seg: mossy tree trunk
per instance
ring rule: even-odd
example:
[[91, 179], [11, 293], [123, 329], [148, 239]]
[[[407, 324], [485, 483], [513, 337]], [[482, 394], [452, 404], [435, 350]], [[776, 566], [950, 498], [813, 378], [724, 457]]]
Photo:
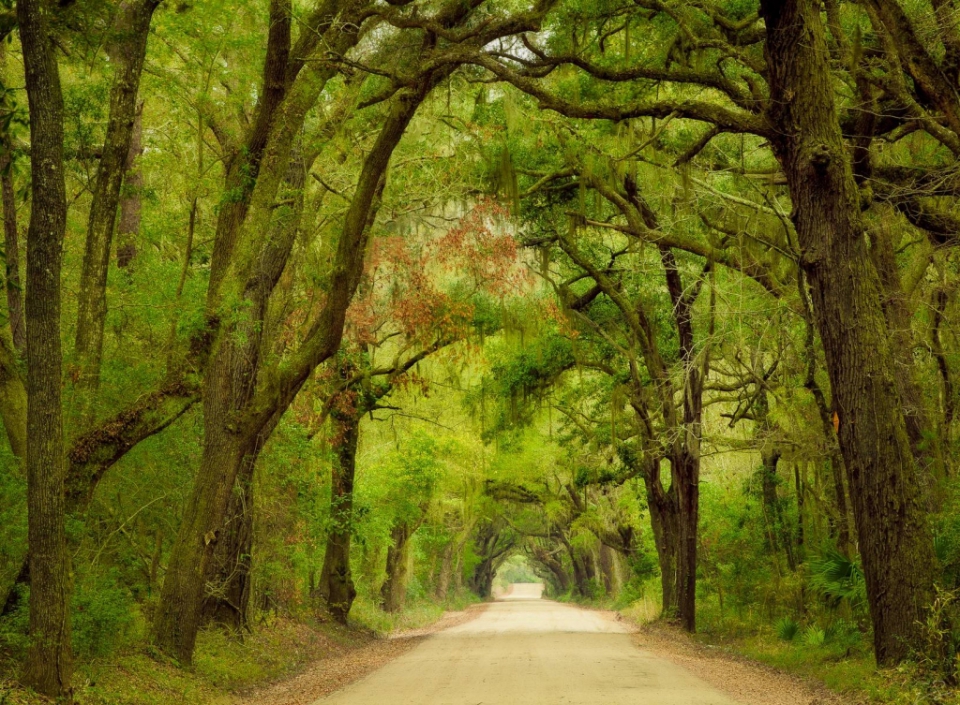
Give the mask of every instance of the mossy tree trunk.
[[636, 461], [644, 464], [639, 473], [644, 483], [645, 492], [660, 573], [661, 597], [661, 617], [668, 619], [676, 619], [679, 613], [677, 581], [679, 544], [678, 508], [674, 487], [664, 488], [661, 478], [661, 460], [655, 454], [648, 454], [646, 458]]
[[921, 644], [920, 626], [933, 595], [936, 562], [927, 514], [927, 501], [918, 472], [895, 370], [889, 331], [881, 304], [883, 291], [871, 258], [860, 213], [860, 199], [838, 122], [830, 63], [820, 3], [809, 0], [761, 0], [761, 11], [766, 24], [766, 54], [771, 97], [772, 146], [785, 172], [794, 207], [793, 217], [802, 254], [803, 268], [812, 293], [815, 323], [823, 343], [838, 418], [840, 445], [848, 477], [873, 624], [875, 653], [879, 664], [897, 663]]
[[250, 608], [251, 600], [255, 494], [254, 489], [255, 469], [260, 447], [255, 444], [243, 457], [228, 505], [225, 523], [218, 532], [210, 568], [203, 609], [203, 622], [216, 624], [237, 632], [250, 628]]
[[[336, 414], [332, 415], [333, 431], [336, 455], [332, 470], [331, 497], [330, 503], [331, 523], [318, 590], [335, 619], [345, 625], [356, 594], [350, 563], [350, 553], [353, 528], [353, 493], [360, 420], [355, 414]], [[388, 552], [388, 576], [390, 571], [391, 556]]]
[[75, 345], [78, 367], [74, 374], [78, 385], [83, 389], [94, 390], [99, 386], [106, 311], [106, 288], [113, 237], [123, 180], [138, 113], [138, 94], [152, 18], [161, 0], [127, 0], [118, 7], [116, 20], [108, 50], [116, 66], [110, 97], [110, 107], [105, 139], [93, 188], [78, 299], [78, 316]]
[[386, 562], [386, 579], [381, 589], [381, 598], [383, 609], [388, 612], [396, 613], [402, 611], [405, 605], [408, 577], [410, 540], [417, 527], [408, 522], [402, 522], [393, 527], [391, 534], [391, 544], [388, 548]]
[[144, 104], [141, 100], [137, 108], [124, 170], [123, 186], [120, 201], [120, 217], [117, 230], [117, 239], [116, 258], [118, 267], [126, 269], [131, 267], [138, 253], [138, 241], [142, 217], [142, 204], [143, 174], [139, 161], [143, 152], [142, 139], [142, 120]]
[[30, 644], [23, 674], [24, 683], [50, 698], [71, 698], [72, 661], [70, 611], [70, 560], [65, 533], [65, 466], [61, 394], [62, 372], [60, 279], [67, 212], [63, 157], [63, 102], [59, 73], [49, 21], [52, 5], [41, 0], [20, 0], [16, 9], [23, 53], [30, 118], [32, 203], [27, 239], [26, 295], [27, 427], [26, 462], [28, 493], [28, 536], [31, 585], [29, 618]]

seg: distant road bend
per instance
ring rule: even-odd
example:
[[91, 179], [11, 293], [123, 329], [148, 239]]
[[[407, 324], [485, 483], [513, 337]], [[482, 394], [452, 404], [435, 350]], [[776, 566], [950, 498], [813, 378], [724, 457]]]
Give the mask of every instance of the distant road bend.
[[518, 584], [474, 620], [439, 632], [412, 650], [367, 677], [317, 702], [316, 705], [737, 705], [734, 701], [677, 665], [636, 648], [626, 627], [600, 613], [541, 599], [541, 585]]

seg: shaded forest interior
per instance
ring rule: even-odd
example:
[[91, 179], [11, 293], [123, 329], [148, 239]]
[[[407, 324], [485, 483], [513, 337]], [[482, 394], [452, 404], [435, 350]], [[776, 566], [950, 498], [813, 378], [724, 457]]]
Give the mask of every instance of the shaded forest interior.
[[954, 702], [960, 643], [960, 444], [957, 414], [960, 361], [960, 9], [954, 0], [475, 0], [17, 1], [0, 9], [0, 183], [5, 259], [0, 342], [0, 667], [3, 679], [52, 698], [99, 702], [85, 668], [135, 652], [189, 671], [213, 633], [240, 641], [280, 620], [380, 628], [412, 609], [487, 598], [511, 580], [541, 580], [553, 597], [646, 610], [692, 632], [759, 635], [825, 661], [851, 659], [900, 670], [927, 702]]

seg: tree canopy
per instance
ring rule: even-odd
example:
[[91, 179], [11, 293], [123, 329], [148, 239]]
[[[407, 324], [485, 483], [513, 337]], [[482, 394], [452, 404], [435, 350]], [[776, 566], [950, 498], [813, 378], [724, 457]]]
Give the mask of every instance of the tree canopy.
[[555, 598], [656, 602], [658, 613], [692, 632], [730, 617], [792, 635], [803, 626], [891, 666], [909, 659], [930, 665], [945, 683], [956, 679], [955, 600], [960, 584], [960, 523], [957, 512], [958, 243], [960, 228], [960, 10], [952, 0], [531, 0], [259, 0], [243, 3], [146, 0], [16, 0], [0, 13], [0, 175], [6, 268], [0, 339], [0, 652], [11, 673], [45, 696], [71, 698], [74, 665], [138, 643], [189, 667], [205, 630], [249, 631], [260, 614], [327, 615], [346, 625], [357, 610], [399, 613], [412, 601], [491, 596], [498, 573], [540, 578]]

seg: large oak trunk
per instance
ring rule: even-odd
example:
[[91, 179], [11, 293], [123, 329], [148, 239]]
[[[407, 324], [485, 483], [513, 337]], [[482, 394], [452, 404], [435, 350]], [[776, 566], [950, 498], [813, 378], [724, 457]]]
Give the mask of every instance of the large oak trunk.
[[190, 665], [202, 615], [202, 608], [205, 595], [205, 584], [210, 562], [244, 454], [246, 443], [222, 427], [213, 432], [208, 426], [201, 464], [190, 499], [187, 505], [161, 591], [160, 604], [154, 624], [154, 640], [161, 649], [185, 665]]
[[143, 173], [138, 160], [143, 153], [142, 138], [142, 117], [144, 104], [141, 100], [136, 112], [125, 168], [120, 204], [120, 217], [117, 230], [117, 239], [116, 258], [118, 267], [129, 269], [138, 253], [138, 241], [142, 217], [142, 207]]
[[28, 542], [31, 584], [29, 625], [30, 644], [23, 676], [25, 683], [47, 697], [71, 697], [72, 654], [70, 636], [70, 560], [65, 535], [65, 465], [61, 399], [62, 357], [60, 330], [60, 277], [67, 211], [63, 163], [63, 103], [57, 64], [47, 19], [50, 6], [40, 0], [22, 0], [16, 5], [24, 62], [30, 115], [32, 202], [27, 240], [26, 305], [27, 419]]
[[911, 444], [895, 372], [889, 334], [881, 304], [881, 286], [870, 256], [860, 214], [860, 201], [837, 118], [824, 29], [820, 15], [820, 3], [811, 0], [763, 1], [761, 5], [767, 28], [766, 50], [771, 97], [772, 145], [784, 169], [794, 205], [793, 217], [802, 253], [802, 264], [813, 295], [815, 321], [824, 347], [838, 417], [840, 443], [849, 483], [873, 624], [876, 658], [881, 665], [901, 661], [920, 643], [920, 625], [933, 594], [935, 560], [931, 532], [926, 520], [927, 506]]
[[208, 577], [208, 586], [205, 592], [203, 612], [203, 622], [216, 624], [238, 632], [250, 626], [250, 604], [252, 588], [252, 561], [254, 521], [254, 472], [259, 452], [256, 448], [244, 455], [227, 509], [225, 523], [218, 532]]

